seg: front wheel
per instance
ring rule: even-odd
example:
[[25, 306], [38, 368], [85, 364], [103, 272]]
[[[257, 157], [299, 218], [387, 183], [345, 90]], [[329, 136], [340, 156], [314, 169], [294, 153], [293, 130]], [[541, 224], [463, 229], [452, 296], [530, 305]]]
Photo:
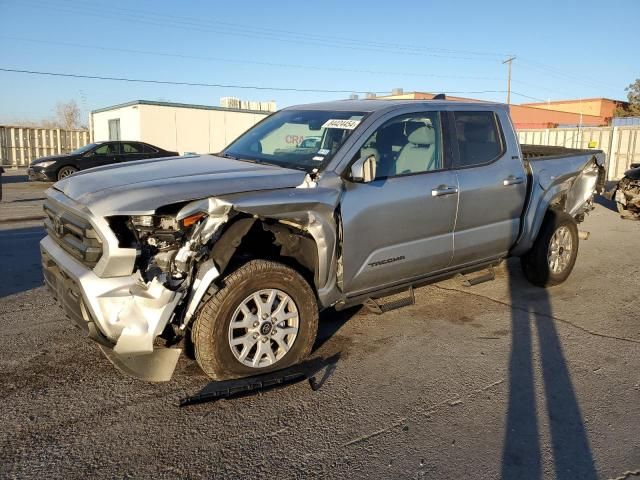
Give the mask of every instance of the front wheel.
[[192, 336], [196, 360], [204, 372], [215, 381], [251, 376], [285, 368], [299, 362], [308, 356], [315, 340], [318, 322], [318, 308], [315, 295], [308, 282], [294, 269], [276, 262], [264, 260], [253, 260], [240, 267], [224, 280], [224, 286], [212, 295], [202, 308], [194, 324]]
[[577, 225], [572, 216], [560, 211], [548, 210], [537, 238], [534, 243], [532, 249], [521, 258], [521, 265], [525, 276], [532, 284], [542, 287], [557, 285], [565, 281], [573, 269], [577, 257], [579, 240]]
[[61, 180], [72, 175], [78, 171], [75, 167], [69, 166], [64, 166], [58, 171], [57, 176], [57, 180]]

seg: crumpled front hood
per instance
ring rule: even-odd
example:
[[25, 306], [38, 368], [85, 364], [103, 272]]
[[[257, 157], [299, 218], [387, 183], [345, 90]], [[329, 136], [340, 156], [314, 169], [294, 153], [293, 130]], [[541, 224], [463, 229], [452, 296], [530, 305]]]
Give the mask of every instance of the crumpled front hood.
[[243, 192], [297, 187], [302, 183], [306, 174], [302, 171], [241, 161], [210, 155], [178, 157], [144, 160], [95, 168], [77, 173], [56, 183], [53, 187], [99, 216], [120, 215], [149, 214], [161, 206], [208, 197]]

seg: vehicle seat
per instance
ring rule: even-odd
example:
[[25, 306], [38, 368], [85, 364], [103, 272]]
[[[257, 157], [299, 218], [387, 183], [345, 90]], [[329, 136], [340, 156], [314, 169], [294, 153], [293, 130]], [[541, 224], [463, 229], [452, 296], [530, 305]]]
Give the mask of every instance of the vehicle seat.
[[395, 166], [395, 175], [422, 172], [438, 169], [435, 144], [436, 138], [435, 129], [431, 126], [423, 125], [408, 135], [408, 143], [403, 147], [398, 156]]
[[379, 130], [376, 137], [375, 148], [379, 153], [377, 165], [377, 178], [386, 177], [394, 175], [395, 169], [395, 161], [400, 150], [407, 142], [407, 138], [404, 133], [404, 127], [403, 123], [395, 123], [387, 126]]
[[489, 160], [495, 158], [499, 152], [499, 146], [496, 140], [489, 137], [492, 131], [483, 125], [469, 122], [464, 124], [464, 142], [461, 142], [461, 160], [464, 165], [471, 165], [485, 163]]

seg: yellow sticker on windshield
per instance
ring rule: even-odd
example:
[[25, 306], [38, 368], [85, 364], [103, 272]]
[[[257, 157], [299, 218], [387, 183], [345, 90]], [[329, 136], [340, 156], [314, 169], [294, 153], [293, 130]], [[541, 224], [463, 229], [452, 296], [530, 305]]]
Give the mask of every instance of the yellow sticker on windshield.
[[330, 119], [323, 124], [321, 128], [333, 128], [340, 129], [351, 130], [356, 128], [360, 122], [360, 120], [338, 119]]

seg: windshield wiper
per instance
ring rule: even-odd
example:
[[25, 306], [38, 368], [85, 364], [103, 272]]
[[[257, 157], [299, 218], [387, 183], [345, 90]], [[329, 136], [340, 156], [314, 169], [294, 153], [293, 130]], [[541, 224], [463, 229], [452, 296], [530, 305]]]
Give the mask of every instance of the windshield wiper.
[[235, 160], [239, 160], [239, 158], [225, 152], [224, 153], [220, 153], [219, 156], [223, 156], [222, 157], [231, 159]]

